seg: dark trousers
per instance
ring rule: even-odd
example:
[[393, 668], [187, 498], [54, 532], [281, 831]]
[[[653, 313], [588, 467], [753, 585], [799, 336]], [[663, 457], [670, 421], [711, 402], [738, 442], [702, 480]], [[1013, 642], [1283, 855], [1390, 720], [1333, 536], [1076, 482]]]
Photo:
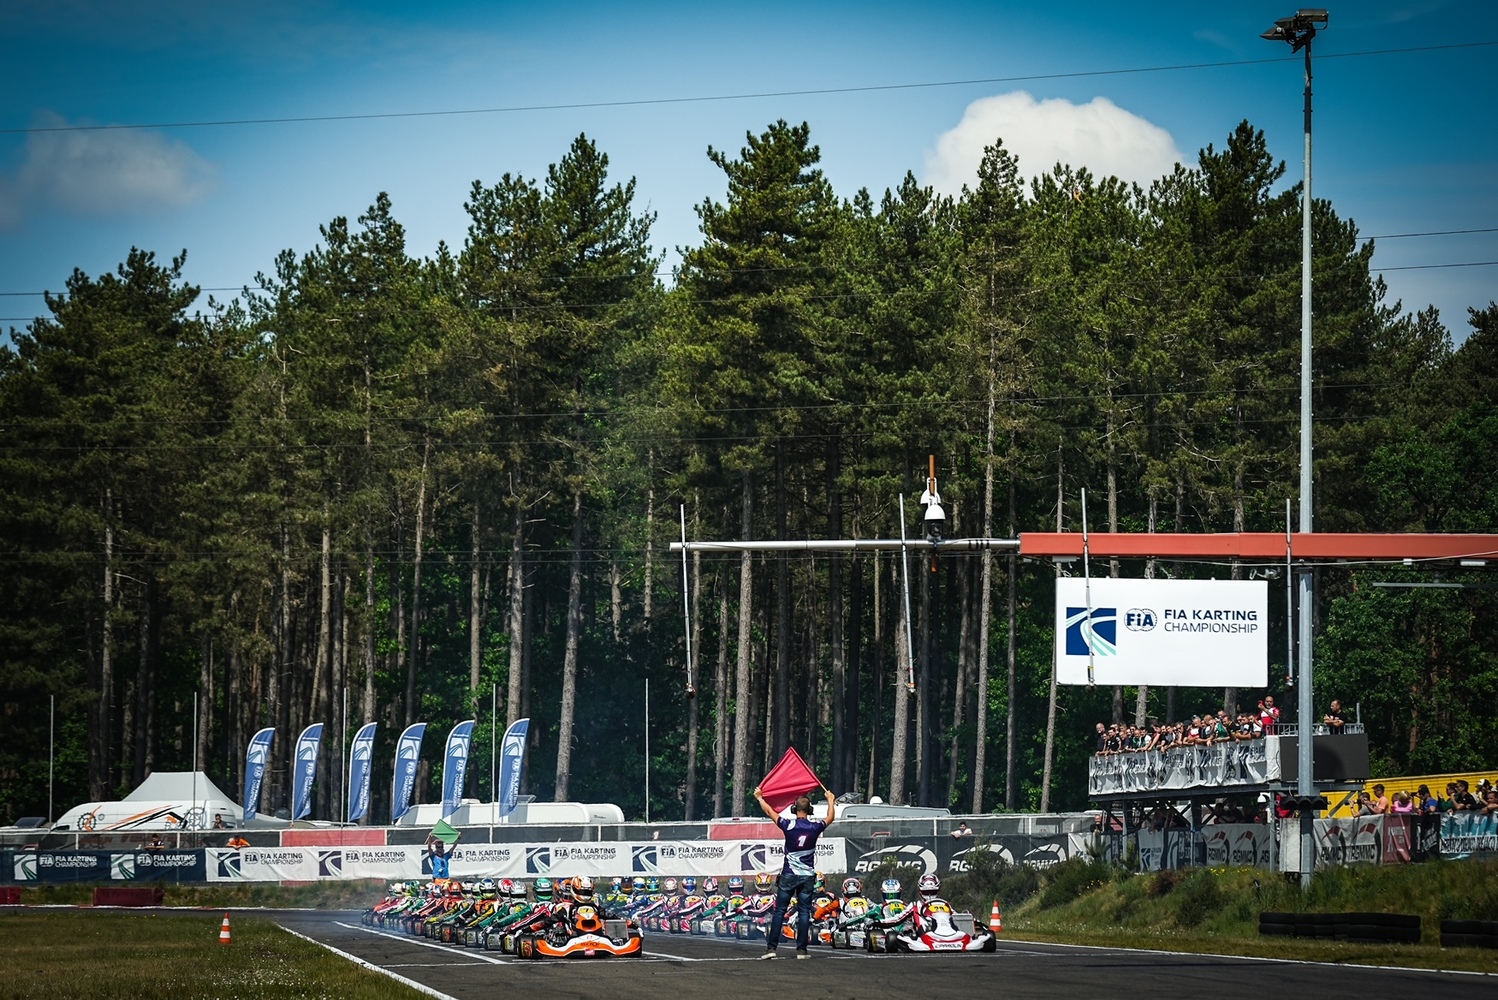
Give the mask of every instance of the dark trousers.
[[767, 950], [774, 950], [781, 939], [785, 911], [792, 897], [796, 899], [797, 906], [796, 915], [797, 924], [796, 947], [798, 951], [807, 950], [812, 912], [812, 898], [815, 882], [815, 875], [795, 876], [782, 875], [778, 883], [775, 907], [767, 933]]

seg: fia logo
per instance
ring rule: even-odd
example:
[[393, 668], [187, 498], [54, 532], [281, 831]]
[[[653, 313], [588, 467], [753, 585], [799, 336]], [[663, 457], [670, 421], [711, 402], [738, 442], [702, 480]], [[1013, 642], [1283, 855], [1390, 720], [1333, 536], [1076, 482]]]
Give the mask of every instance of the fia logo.
[[236, 880], [243, 878], [242, 869], [242, 856], [238, 850], [221, 852], [217, 856], [217, 878]]
[[1117, 654], [1117, 608], [1098, 608], [1068, 607], [1065, 623], [1065, 651], [1067, 656], [1112, 656]]
[[1129, 631], [1138, 632], [1145, 632], [1153, 630], [1158, 622], [1158, 617], [1153, 610], [1142, 608], [1131, 608], [1125, 614], [1125, 626]]

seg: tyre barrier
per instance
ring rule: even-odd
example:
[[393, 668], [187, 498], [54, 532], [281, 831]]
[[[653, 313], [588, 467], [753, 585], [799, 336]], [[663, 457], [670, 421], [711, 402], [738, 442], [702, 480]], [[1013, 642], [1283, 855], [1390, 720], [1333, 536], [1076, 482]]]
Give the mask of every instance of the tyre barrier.
[[1302, 913], [1265, 911], [1260, 913], [1259, 930], [1260, 936], [1279, 936], [1360, 943], [1418, 943], [1421, 939], [1421, 918], [1417, 915], [1362, 912], [1330, 913]]
[[1446, 919], [1442, 921], [1440, 942], [1442, 947], [1488, 948], [1493, 949], [1498, 948], [1498, 921]]

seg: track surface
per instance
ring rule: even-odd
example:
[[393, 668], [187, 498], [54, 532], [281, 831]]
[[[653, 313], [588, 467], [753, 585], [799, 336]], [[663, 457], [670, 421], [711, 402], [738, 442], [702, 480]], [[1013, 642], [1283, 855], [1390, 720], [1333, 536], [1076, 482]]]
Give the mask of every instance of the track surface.
[[355, 911], [267, 913], [286, 927], [459, 1000], [490, 1000], [501, 991], [513, 991], [529, 1000], [554, 997], [647, 1000], [716, 999], [725, 988], [738, 998], [785, 998], [792, 989], [798, 995], [858, 1000], [872, 996], [951, 997], [1057, 998], [1171, 994], [1212, 996], [1213, 1000], [1259, 1000], [1278, 994], [1365, 996], [1421, 996], [1438, 992], [1443, 1000], [1492, 999], [1496, 991], [1491, 977], [1044, 945], [1025, 942], [1000, 943], [997, 954], [873, 955], [812, 947], [810, 960], [796, 961], [790, 948], [782, 947], [777, 961], [759, 962], [762, 944], [661, 934], [646, 936], [644, 958], [579, 960], [522, 960], [469, 949], [462, 949], [362, 926]]

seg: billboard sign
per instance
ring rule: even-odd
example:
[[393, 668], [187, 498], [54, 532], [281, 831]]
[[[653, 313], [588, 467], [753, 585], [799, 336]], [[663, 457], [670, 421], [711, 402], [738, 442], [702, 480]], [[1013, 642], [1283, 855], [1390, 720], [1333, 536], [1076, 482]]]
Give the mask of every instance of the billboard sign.
[[1074, 577], [1057, 579], [1056, 602], [1055, 657], [1058, 684], [1088, 685], [1090, 664], [1096, 685], [1150, 685], [1216, 687], [1264, 687], [1268, 678], [1267, 582], [1263, 581], [1206, 581], [1093, 578], [1089, 582]]

